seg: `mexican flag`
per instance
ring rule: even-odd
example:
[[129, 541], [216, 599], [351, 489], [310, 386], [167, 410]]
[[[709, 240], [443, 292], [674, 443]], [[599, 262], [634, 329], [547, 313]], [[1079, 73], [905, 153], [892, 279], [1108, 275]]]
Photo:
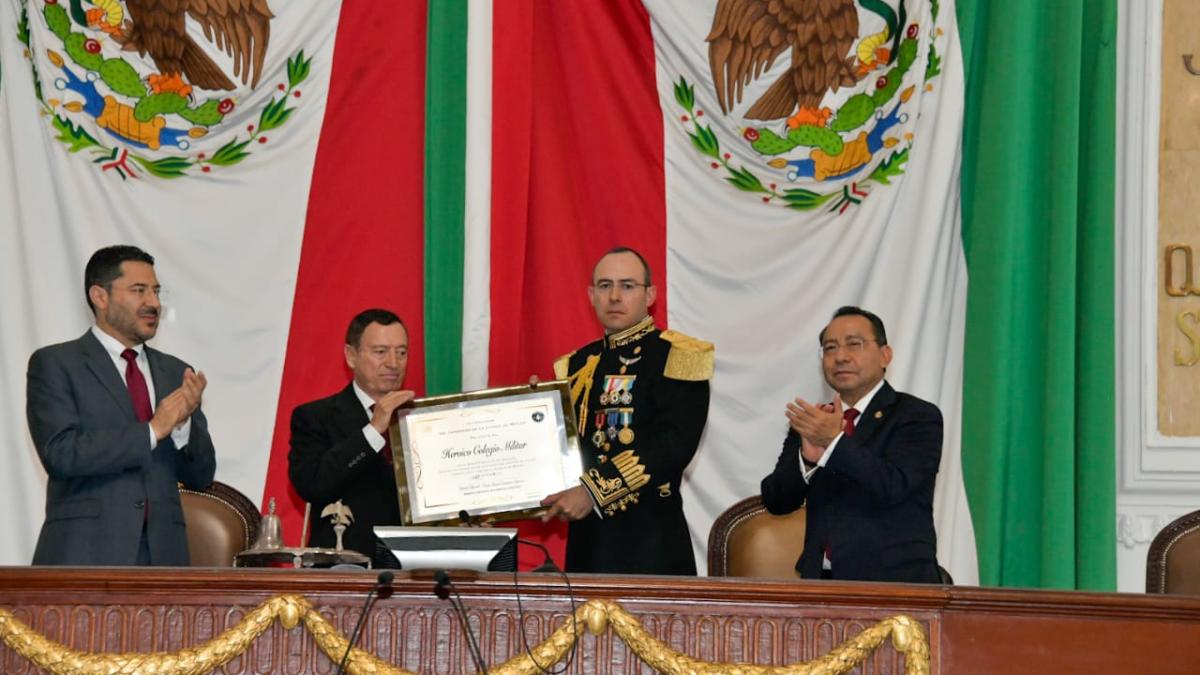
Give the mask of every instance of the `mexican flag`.
[[[490, 213], [466, 239], [490, 239], [487, 274], [468, 264], [463, 300], [491, 329], [468, 336], [463, 364], [465, 383], [513, 383], [546, 370], [549, 356], [572, 349], [599, 335], [584, 294], [591, 266], [603, 251], [616, 244], [632, 245], [648, 257], [660, 292], [656, 315], [660, 323], [715, 343], [717, 356], [707, 430], [684, 487], [684, 501], [701, 567], [710, 523], [729, 505], [753, 493], [773, 465], [786, 430], [783, 405], [796, 396], [827, 401], [831, 396], [820, 375], [817, 334], [837, 307], [853, 303], [881, 313], [897, 356], [888, 376], [894, 387], [937, 402], [948, 421], [936, 510], [942, 562], [962, 581], [975, 580], [975, 546], [963, 487], [959, 448], [966, 271], [959, 229], [958, 188], [963, 82], [953, 10], [930, 2], [846, 3], [839, 15], [775, 16], [761, 3], [645, 1], [610, 3], [497, 3], [468, 15], [468, 54], [480, 22], [490, 22], [491, 58], [477, 65], [492, 80], [466, 89], [466, 102], [491, 100], [491, 152], [467, 162], [466, 176], [491, 170], [490, 194], [465, 190], [466, 210]], [[754, 106], [797, 81], [818, 77], [807, 94], [789, 89], [788, 100], [767, 111]], [[805, 70], [796, 49], [836, 53], [836, 61]], [[837, 44], [819, 44], [826, 31]], [[810, 32], [815, 43], [796, 46]]]
[[[448, 1], [394, 3], [383, 20], [375, 3], [251, 1], [232, 32], [193, 11], [186, 31], [233, 85], [159, 91], [154, 55], [124, 48], [122, 27], [138, 19], [116, 2], [0, 0], [0, 196], [8, 222], [0, 269], [7, 322], [0, 326], [2, 437], [20, 455], [6, 499], [10, 563], [27, 562], [40, 521], [43, 476], [21, 421], [24, 362], [39, 345], [77, 337], [91, 320], [79, 295], [83, 262], [94, 248], [117, 241], [139, 244], [155, 255], [173, 306], [155, 344], [208, 372], [205, 407], [218, 451], [218, 477], [263, 503], [274, 498], [289, 544], [298, 544], [303, 505], [287, 483], [288, 420], [295, 405], [336, 392], [349, 378], [340, 350], [347, 320], [366, 306], [390, 307], [405, 319], [412, 343], [407, 386], [427, 395], [551, 378], [553, 359], [601, 335], [585, 293], [595, 259], [614, 245], [634, 246], [649, 260], [660, 295], [653, 313], [659, 324], [716, 343], [716, 365], [706, 434], [684, 483], [684, 501], [701, 570], [709, 526], [726, 507], [753, 493], [773, 466], [786, 431], [784, 405], [792, 399], [828, 400], [817, 357], [817, 334], [838, 306], [856, 304], [881, 314], [896, 356], [887, 376], [894, 387], [937, 403], [947, 423], [935, 507], [940, 562], [962, 583], [1008, 583], [1074, 585], [1062, 575], [1008, 576], [994, 564], [1031, 539], [1043, 561], [1056, 556], [1020, 504], [1041, 515], [1057, 509], [1042, 482], [1013, 478], [1008, 452], [1036, 434], [998, 405], [983, 411], [966, 392], [992, 391], [992, 371], [972, 367], [970, 334], [995, 336], [967, 284], [996, 252], [964, 247], [964, 206], [1002, 218], [981, 201], [977, 136], [964, 136], [964, 122], [996, 124], [967, 83], [963, 42], [998, 51], [998, 13], [1034, 7], [977, 10], [975, 0], [754, 0]], [[1074, 540], [1112, 557], [1116, 546], [1102, 537], [1105, 495], [1082, 487], [1063, 493]], [[561, 555], [565, 528], [525, 523], [522, 530]], [[964, 197], [964, 165], [973, 190]]]

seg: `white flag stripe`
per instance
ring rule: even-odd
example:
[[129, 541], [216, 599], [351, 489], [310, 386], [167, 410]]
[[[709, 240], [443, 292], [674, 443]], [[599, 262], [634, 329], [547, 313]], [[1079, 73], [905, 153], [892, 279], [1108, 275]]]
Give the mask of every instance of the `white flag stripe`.
[[[0, 136], [0, 203], [5, 204], [5, 246], [1, 247], [0, 296], [6, 320], [0, 328], [0, 402], [4, 411], [0, 442], [12, 449], [9, 486], [0, 504], [8, 514], [0, 536], [11, 544], [0, 556], [0, 564], [28, 564], [44, 510], [45, 478], [19, 411], [25, 410], [25, 366], [31, 352], [43, 345], [78, 338], [92, 322], [82, 292], [83, 265], [95, 249], [118, 242], [137, 245], [156, 257], [158, 278], [170, 294], [162, 324], [152, 345], [186, 360], [207, 373], [209, 386], [203, 399], [218, 457], [217, 479], [227, 482], [257, 501], [262, 492], [273, 430], [313, 163], [327, 96], [340, 2], [302, 6], [272, 3], [271, 39], [258, 90], [243, 87], [231, 95], [237, 106], [225, 126], [211, 129], [212, 137], [197, 139], [189, 155], [210, 144], [214, 150], [235, 134], [246, 139], [246, 125], [258, 122], [263, 105], [280, 94], [275, 85], [288, 83], [287, 61], [302, 49], [311, 60], [311, 72], [288, 102], [295, 110], [283, 125], [264, 134], [268, 141], [247, 147], [253, 153], [239, 164], [171, 179], [157, 178], [131, 163], [139, 177], [125, 180], [93, 163], [89, 148], [70, 154], [39, 109], [22, 46], [14, 38], [16, 21], [5, 2], [0, 43], [4, 72]], [[56, 44], [39, 13], [42, 3], [29, 3], [31, 30], [46, 97], [67, 100], [71, 95], [54, 87], [59, 76], [45, 54]], [[104, 131], [92, 130], [108, 146], [121, 145]]]
[[[817, 357], [818, 333], [838, 306], [852, 304], [873, 310], [882, 316], [896, 355], [887, 377], [896, 388], [938, 403], [946, 419], [946, 437], [937, 485], [935, 519], [939, 535], [939, 559], [961, 583], [974, 583], [977, 578], [974, 542], [963, 486], [959, 456], [963, 325], [965, 321], [966, 267], [960, 238], [958, 173], [963, 101], [962, 75], [952, 3], [942, 2], [940, 23], [951, 27], [936, 39], [943, 67], [930, 92], [922, 87], [931, 30], [928, 3], [910, 2], [908, 22], [923, 26], [921, 46], [902, 87], [913, 85], [914, 95], [892, 136], [911, 131], [914, 141], [905, 170], [887, 185], [859, 180], [852, 188], [869, 194], [860, 204], [830, 211], [836, 197], [819, 208], [800, 213], [728, 186], [724, 168], [714, 169], [690, 139], [672, 88], [682, 74], [694, 87], [695, 107], [705, 113], [693, 122], [712, 126], [732, 167], [752, 167], [763, 181], [779, 180], [742, 139], [744, 120], [735, 114], [723, 116], [711, 86], [705, 38], [711, 28], [713, 1], [702, 11], [667, 0], [645, 0], [652, 19], [665, 126], [669, 321], [671, 327], [716, 343], [717, 364], [706, 434], [684, 485], [684, 501], [700, 565], [704, 564], [708, 530], [716, 517], [739, 498], [758, 493], [760, 480], [772, 470], [787, 429], [783, 406], [794, 397], [830, 400]], [[752, 103], [791, 65], [785, 55], [748, 88], [737, 112]], [[798, 185], [820, 191], [823, 183]]]
[[462, 388], [467, 391], [485, 388], [488, 384], [488, 361], [491, 324], [490, 291], [490, 253], [492, 130], [492, 0], [479, 0], [468, 5], [467, 64], [467, 141], [465, 175], [463, 326], [462, 347]]

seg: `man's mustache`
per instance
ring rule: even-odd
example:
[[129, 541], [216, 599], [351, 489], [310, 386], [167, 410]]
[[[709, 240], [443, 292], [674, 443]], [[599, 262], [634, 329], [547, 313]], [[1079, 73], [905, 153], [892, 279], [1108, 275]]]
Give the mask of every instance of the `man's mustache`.
[[146, 317], [157, 318], [161, 312], [156, 308], [146, 308], [138, 311], [138, 316], [142, 317]]

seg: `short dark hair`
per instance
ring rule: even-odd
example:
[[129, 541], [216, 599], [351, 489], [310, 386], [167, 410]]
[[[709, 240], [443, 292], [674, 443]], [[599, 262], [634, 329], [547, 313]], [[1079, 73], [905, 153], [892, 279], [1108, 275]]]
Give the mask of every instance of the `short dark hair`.
[[153, 266], [155, 261], [152, 256], [139, 248], [131, 245], [114, 245], [97, 250], [90, 258], [85, 267], [84, 276], [84, 285], [85, 299], [91, 309], [95, 312], [95, 307], [90, 297], [90, 287], [98, 285], [110, 293], [112, 289], [112, 282], [122, 276], [121, 264], [127, 261], [143, 262]]
[[366, 328], [373, 322], [385, 326], [398, 323], [408, 331], [403, 322], [395, 313], [385, 309], [371, 308], [362, 311], [352, 319], [346, 331], [345, 344], [357, 349], [361, 341], [362, 336]]
[[[879, 316], [867, 310], [854, 306], [842, 306], [836, 310], [830, 320], [845, 316], [860, 316], [867, 319], [872, 325], [875, 340], [880, 347], [884, 346], [888, 344], [885, 328], [883, 323]], [[823, 345], [824, 341], [825, 328], [822, 328], [819, 337], [819, 344]]]
[[603, 258], [611, 255], [625, 253], [631, 253], [638, 259], [642, 266], [644, 271], [644, 285], [648, 286], [652, 285], [651, 268], [643, 255], [633, 248], [622, 246], [617, 246], [608, 250], [598, 259], [596, 264], [593, 268], [593, 279], [595, 274], [595, 268]]

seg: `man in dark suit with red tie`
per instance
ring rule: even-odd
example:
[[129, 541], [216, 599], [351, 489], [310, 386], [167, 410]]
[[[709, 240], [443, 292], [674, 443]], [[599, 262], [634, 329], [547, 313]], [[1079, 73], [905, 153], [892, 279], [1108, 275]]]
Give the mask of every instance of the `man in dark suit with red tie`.
[[84, 269], [84, 294], [94, 314], [95, 325], [77, 340], [38, 349], [30, 358], [27, 375], [27, 419], [35, 447], [48, 476], [46, 514], [33, 559], [34, 565], [188, 565], [190, 559], [177, 482], [201, 491], [211, 484], [215, 470], [215, 452], [200, 405], [207, 379], [180, 360], [144, 344], [156, 335], [161, 310], [160, 293], [152, 256], [133, 246], [110, 246], [94, 253]]
[[940, 581], [932, 510], [935, 479], [940, 459], [943, 435], [942, 416], [936, 405], [893, 389], [883, 378], [892, 357], [883, 323], [874, 313], [855, 307], [841, 307], [819, 336], [823, 375], [836, 394], [832, 404], [814, 405], [798, 397], [786, 407], [790, 428], [774, 471], [762, 481], [762, 499], [770, 513], [786, 514], [806, 505], [805, 546], [796, 567], [804, 578], [936, 583]]
[[400, 525], [401, 519], [388, 430], [396, 410], [414, 398], [414, 391], [402, 390], [408, 359], [408, 333], [401, 319], [391, 311], [368, 308], [351, 319], [345, 338], [344, 357], [353, 374], [352, 381], [337, 394], [298, 406], [292, 413], [288, 477], [297, 491], [312, 506], [310, 520], [311, 546], [334, 548], [337, 539], [331, 517], [321, 515], [326, 506], [340, 501], [352, 514], [343, 536], [343, 546], [374, 558], [377, 552], [373, 528], [377, 525]]

